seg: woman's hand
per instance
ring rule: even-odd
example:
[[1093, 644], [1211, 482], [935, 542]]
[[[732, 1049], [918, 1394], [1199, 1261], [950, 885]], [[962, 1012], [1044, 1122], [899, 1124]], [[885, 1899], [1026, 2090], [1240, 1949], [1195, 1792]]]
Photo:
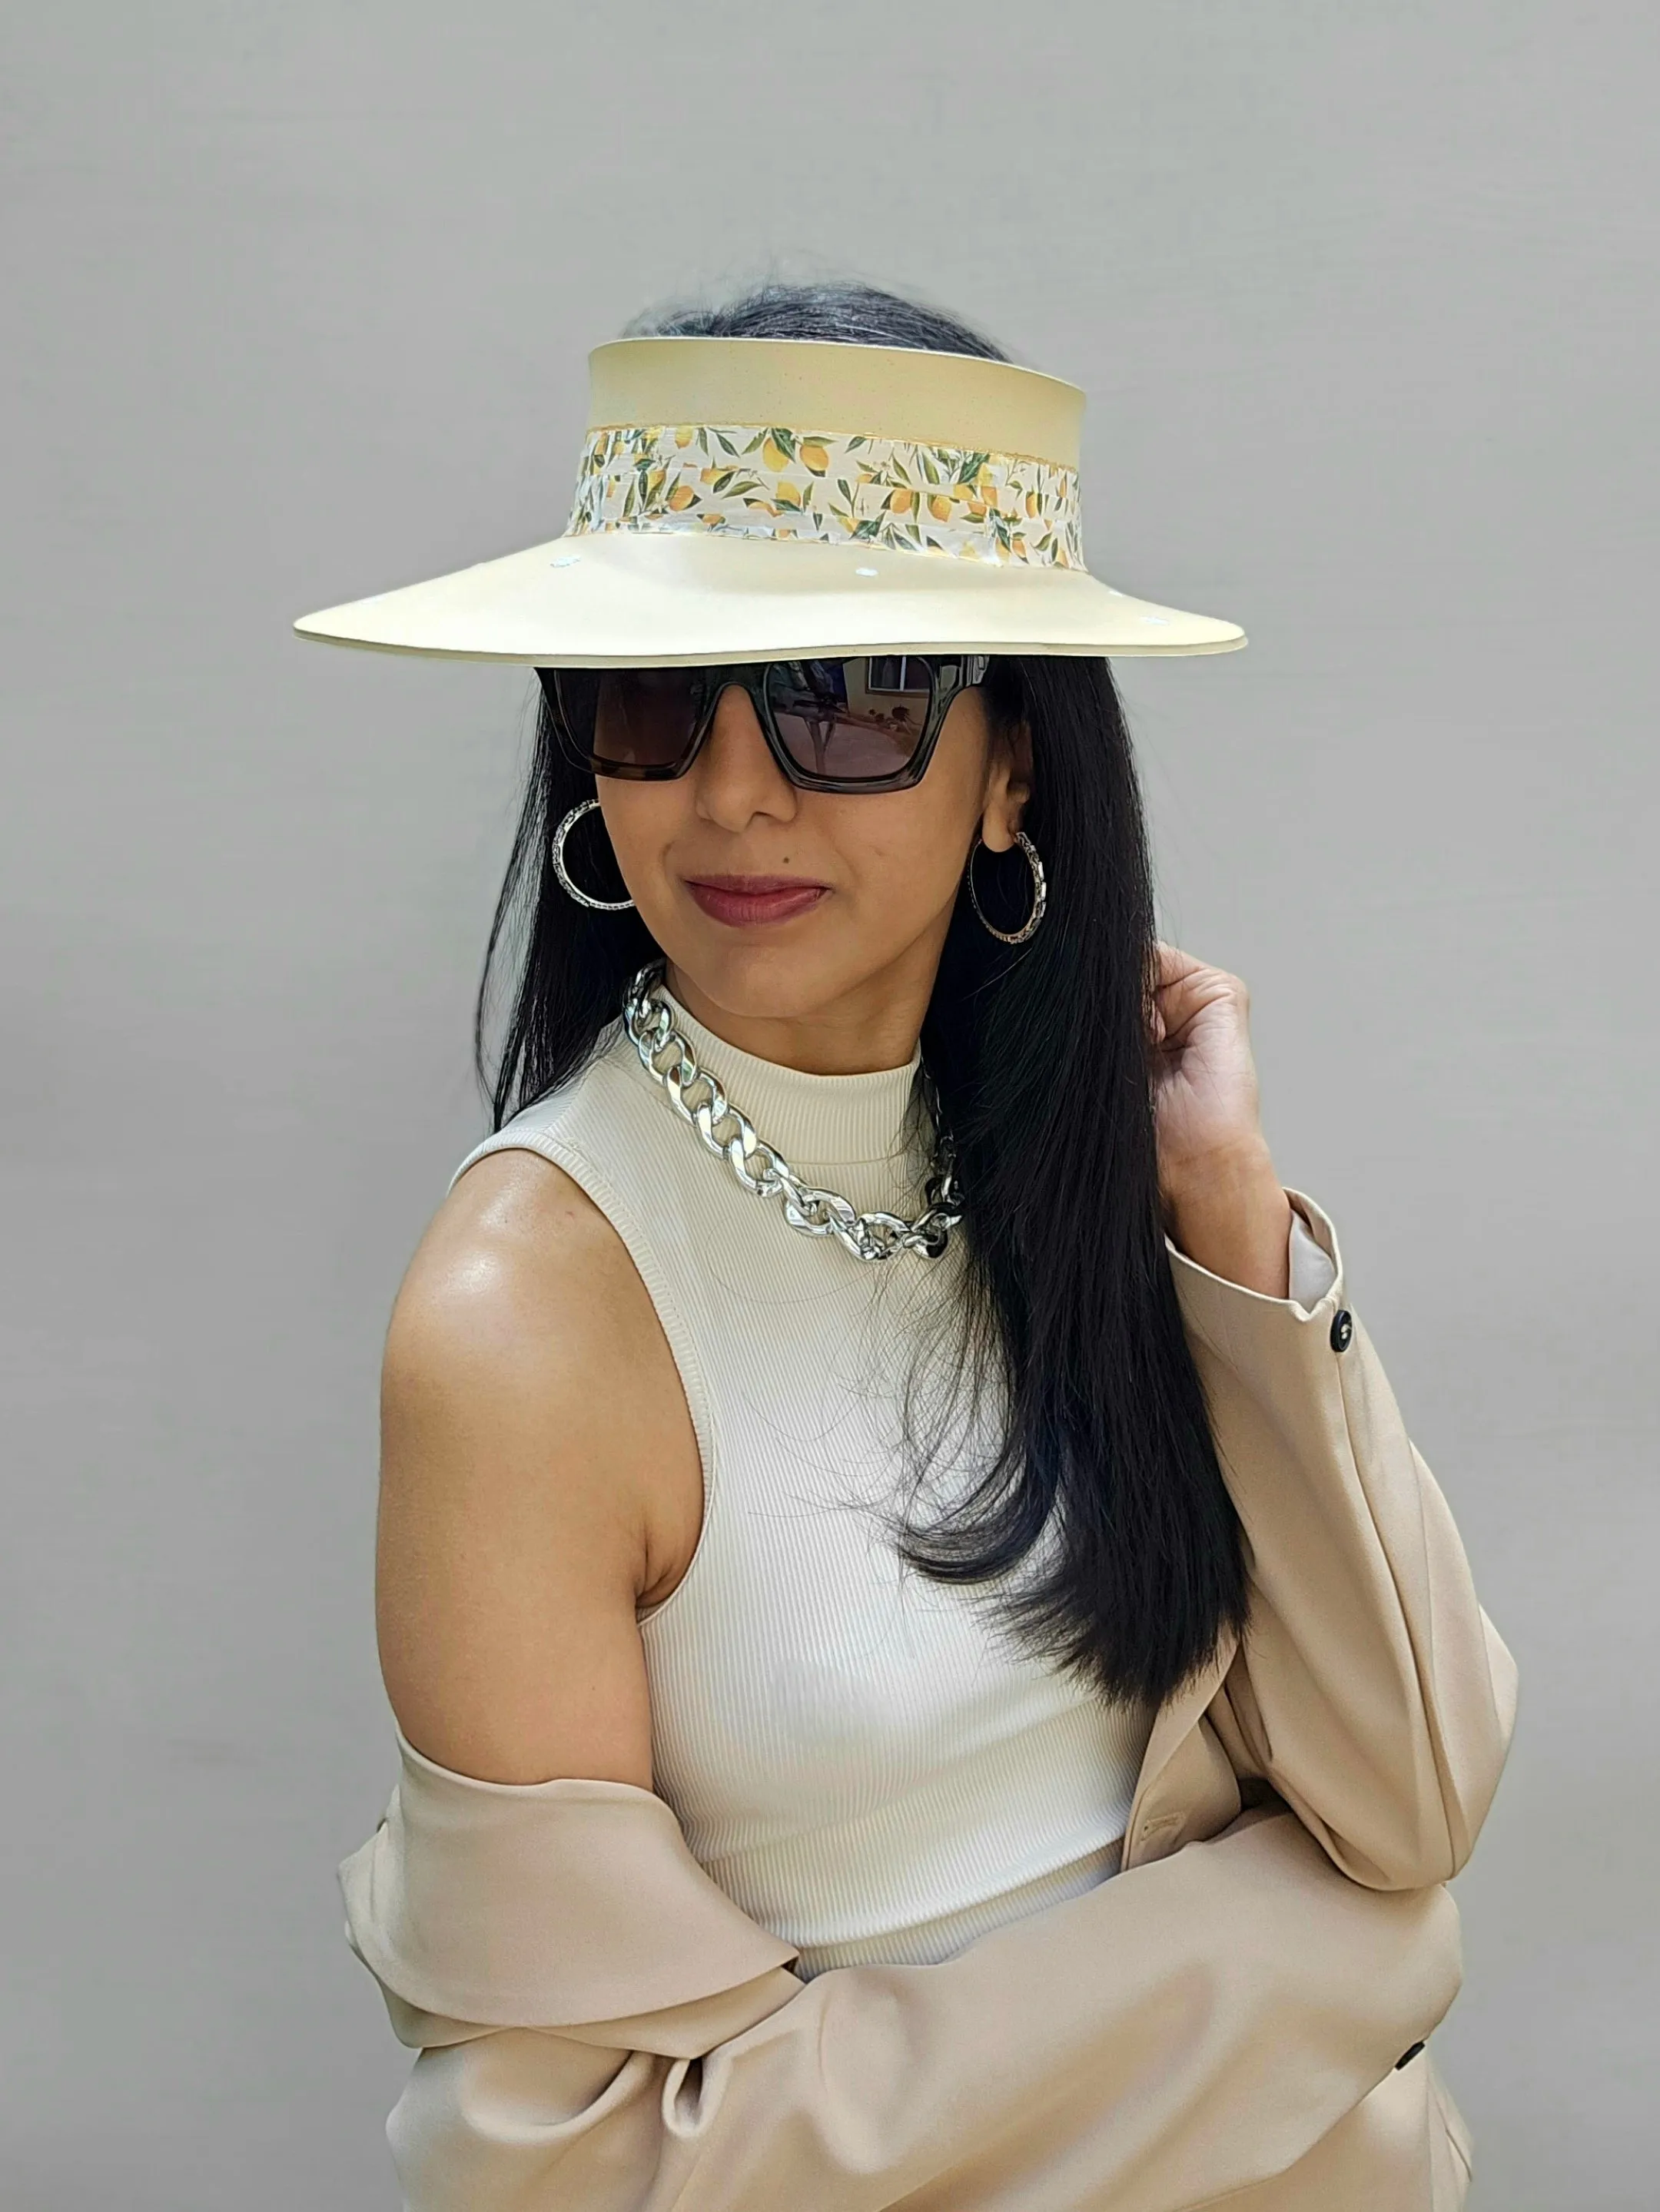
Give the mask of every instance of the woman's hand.
[[1160, 1185], [1171, 1236], [1184, 1254], [1214, 1274], [1271, 1297], [1288, 1295], [1291, 1206], [1274, 1168], [1260, 1120], [1257, 1077], [1249, 1037], [1249, 992], [1241, 979], [1161, 942], [1158, 945], [1152, 1047]]

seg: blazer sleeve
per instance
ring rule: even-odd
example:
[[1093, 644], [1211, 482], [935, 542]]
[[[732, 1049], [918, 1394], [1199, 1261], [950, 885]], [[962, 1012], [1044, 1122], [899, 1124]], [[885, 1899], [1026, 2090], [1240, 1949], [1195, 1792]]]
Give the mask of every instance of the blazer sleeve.
[[378, 1832], [341, 1868], [350, 1942], [381, 1984], [397, 2033], [421, 2052], [386, 2127], [408, 2212], [771, 2212], [788, 2203], [826, 2212], [1067, 2212], [1110, 2201], [1116, 2212], [1176, 2212], [1282, 2172], [1339, 2123], [1444, 2014], [1460, 1978], [1456, 1911], [1445, 1890], [1385, 1894], [1345, 1881], [1285, 1808], [1257, 1808], [1225, 1832], [984, 1937], [939, 1966], [832, 1969], [804, 1984], [788, 1968], [789, 1949], [741, 1914], [693, 1861], [672, 1813], [653, 1793], [609, 1782], [487, 1784], [433, 1765], [401, 1741], [402, 1778]]
[[1311, 1305], [1263, 1297], [1213, 1275], [1170, 1244], [1177, 1296], [1209, 1402], [1219, 1458], [1247, 1539], [1250, 1617], [1210, 1717], [1239, 1774], [1263, 1778], [1294, 1809], [1344, 1873], [1371, 1887], [1411, 1889], [1450, 1879], [1467, 1861], [1495, 1790], [1515, 1723], [1515, 1662], [1478, 1602], [1465, 1553], [1443, 1493], [1411, 1441], [1372, 1343], [1346, 1304], [1341, 1256], [1333, 1224], [1309, 1197], [1288, 1193], [1306, 1233], [1327, 1256], [1327, 1285]]

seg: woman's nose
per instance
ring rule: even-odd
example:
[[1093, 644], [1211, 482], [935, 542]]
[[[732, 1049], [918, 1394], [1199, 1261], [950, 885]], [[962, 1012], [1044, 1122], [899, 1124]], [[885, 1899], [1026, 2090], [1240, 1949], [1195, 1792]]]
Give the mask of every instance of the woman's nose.
[[718, 698], [709, 732], [696, 763], [698, 808], [706, 817], [729, 829], [740, 830], [757, 813], [789, 820], [797, 811], [798, 795], [773, 757], [750, 696], [739, 684], [727, 684]]

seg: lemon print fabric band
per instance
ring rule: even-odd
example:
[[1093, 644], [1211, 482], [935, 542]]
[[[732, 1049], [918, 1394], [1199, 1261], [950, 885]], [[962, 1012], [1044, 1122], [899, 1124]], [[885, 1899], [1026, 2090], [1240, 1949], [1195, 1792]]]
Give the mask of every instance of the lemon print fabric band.
[[776, 426], [671, 425], [611, 427], [591, 433], [581, 456], [569, 534], [617, 531], [712, 532], [847, 544], [1006, 562], [1083, 568], [1076, 473], [1036, 458], [957, 449], [871, 435], [804, 432]]

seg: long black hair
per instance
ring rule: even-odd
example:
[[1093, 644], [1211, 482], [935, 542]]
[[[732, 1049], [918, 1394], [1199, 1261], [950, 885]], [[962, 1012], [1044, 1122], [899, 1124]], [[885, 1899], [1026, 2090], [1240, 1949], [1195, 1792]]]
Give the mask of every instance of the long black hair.
[[[1110, 1694], [1161, 1700], [1201, 1667], [1246, 1613], [1240, 1529], [1219, 1470], [1201, 1385], [1187, 1345], [1164, 1243], [1147, 1042], [1155, 923], [1151, 868], [1139, 785], [1121, 706], [1106, 659], [1032, 656], [994, 659], [982, 690], [995, 724], [1030, 733], [1032, 794], [1023, 819], [1049, 875], [1051, 913], [1028, 945], [1007, 949], [982, 929], [960, 893], [921, 1040], [938, 1109], [956, 1144], [964, 1207], [959, 1372], [970, 1382], [994, 1379], [1002, 1411], [1001, 1447], [970, 1489], [926, 1525], [903, 1527], [901, 1553], [927, 1577], [968, 1586], [1000, 1578], [1002, 1611], [1026, 1645]], [[593, 785], [564, 759], [544, 699], [524, 804], [492, 927], [475, 1040], [496, 1125], [583, 1067], [617, 1012], [627, 981], [658, 950], [636, 913], [600, 914], [575, 905], [551, 869], [550, 830]], [[642, 319], [633, 334], [780, 337], [890, 344], [1005, 359], [994, 345], [947, 316], [863, 285], [768, 286], [732, 304]], [[515, 954], [502, 1045], [491, 1071], [487, 1041], [496, 981]], [[581, 854], [585, 879], [599, 886], [604, 840]]]

